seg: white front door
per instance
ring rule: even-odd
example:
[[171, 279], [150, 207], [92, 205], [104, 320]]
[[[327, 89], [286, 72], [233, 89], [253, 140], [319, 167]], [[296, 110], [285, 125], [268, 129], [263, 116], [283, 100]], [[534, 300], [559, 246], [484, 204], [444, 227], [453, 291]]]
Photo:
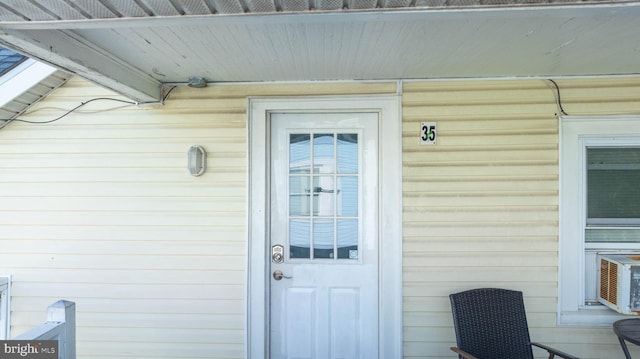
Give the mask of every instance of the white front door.
[[270, 276], [269, 349], [271, 358], [378, 358], [378, 262], [379, 248], [378, 227], [378, 113], [343, 112], [339, 113], [271, 113], [270, 180], [269, 199]]

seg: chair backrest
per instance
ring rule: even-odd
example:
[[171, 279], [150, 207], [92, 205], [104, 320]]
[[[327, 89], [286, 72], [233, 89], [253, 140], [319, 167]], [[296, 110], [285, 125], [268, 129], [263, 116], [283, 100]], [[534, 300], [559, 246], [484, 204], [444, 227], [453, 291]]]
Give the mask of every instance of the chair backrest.
[[503, 289], [487, 288], [480, 288], [466, 291], [450, 295], [457, 347], [481, 359], [533, 359], [533, 354], [530, 343], [530, 337], [527, 324], [522, 292]]

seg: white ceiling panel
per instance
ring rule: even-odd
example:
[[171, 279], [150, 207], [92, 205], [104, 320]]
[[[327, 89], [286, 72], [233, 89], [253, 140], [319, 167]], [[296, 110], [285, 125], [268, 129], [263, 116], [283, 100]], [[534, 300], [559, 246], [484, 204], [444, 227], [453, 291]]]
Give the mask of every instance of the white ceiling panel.
[[174, 16], [181, 15], [177, 8], [169, 1], [161, 0], [138, 0], [143, 6], [156, 16]]
[[[636, 2], [581, 2], [580, 6], [557, 1], [551, 6], [530, 0], [511, 1], [509, 6], [491, 6], [506, 3], [502, 0], [379, 0], [202, 0], [78, 1], [71, 9], [69, 3], [57, 0], [38, 0], [53, 10], [48, 11], [16, 1], [0, 0], [0, 42], [6, 46], [92, 80], [142, 102], [159, 100], [161, 84], [186, 82], [189, 77], [204, 77], [212, 82], [430, 79], [437, 78], [537, 77], [550, 78], [568, 76], [635, 75], [640, 73], [640, 4]], [[77, 20], [77, 13], [98, 18]], [[64, 14], [69, 18], [50, 20], [54, 11], [59, 18]], [[419, 5], [439, 9], [415, 8]], [[528, 6], [514, 5], [526, 1]], [[38, 21], [25, 21], [33, 17]]]
[[247, 3], [248, 9], [251, 12], [255, 12], [259, 13], [266, 12], [275, 12], [276, 10], [275, 0], [253, 0], [252, 1]]
[[[114, 16], [119, 17], [144, 17], [149, 15], [144, 9], [134, 1], [126, 0], [114, 0], [109, 3], [109, 8], [113, 11]], [[93, 18], [97, 18], [93, 14], [89, 14]]]
[[[61, 4], [56, 0], [38, 0], [33, 4], [44, 12], [47, 12], [55, 18], [74, 19], [84, 19], [85, 17], [83, 13], [77, 8], [71, 6], [67, 4]], [[102, 6], [102, 9], [90, 9], [93, 10], [98, 10], [97, 13], [101, 13], [103, 15], [109, 15], [109, 13], [101, 10], [106, 10], [103, 6], [98, 3], [98, 7]]]

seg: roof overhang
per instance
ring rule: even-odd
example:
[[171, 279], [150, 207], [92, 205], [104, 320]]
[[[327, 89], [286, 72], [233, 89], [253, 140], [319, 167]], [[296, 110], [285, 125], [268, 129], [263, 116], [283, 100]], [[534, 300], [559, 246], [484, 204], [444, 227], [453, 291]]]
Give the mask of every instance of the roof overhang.
[[556, 6], [526, 6], [436, 9], [382, 9], [233, 14], [128, 17], [84, 20], [0, 21], [0, 43], [17, 51], [93, 81], [139, 102], [159, 102], [163, 84], [185, 83], [191, 77], [203, 77], [212, 82], [320, 81], [527, 77], [552, 78], [571, 76], [611, 76], [640, 74], [640, 2]]
[[55, 73], [56, 69], [48, 65], [31, 59], [26, 60], [4, 76], [0, 77], [0, 108], [5, 106], [16, 98], [35, 86], [41, 82], [42, 80]]
[[0, 129], [4, 127], [14, 119], [25, 111], [33, 104], [67, 81], [70, 75], [58, 70], [55, 68], [32, 59], [27, 59], [9, 71], [0, 78]]

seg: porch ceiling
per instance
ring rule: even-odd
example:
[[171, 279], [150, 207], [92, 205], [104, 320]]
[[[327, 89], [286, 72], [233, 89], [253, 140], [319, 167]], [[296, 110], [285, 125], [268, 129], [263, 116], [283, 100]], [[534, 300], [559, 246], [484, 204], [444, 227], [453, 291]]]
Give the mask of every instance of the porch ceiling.
[[100, 84], [141, 102], [159, 101], [163, 83], [185, 83], [189, 77], [203, 77], [212, 82], [305, 81], [512, 77], [531, 77], [550, 78], [567, 76], [630, 75], [640, 74], [640, 1], [523, 0], [114, 0], [0, 0], [0, 44]]

